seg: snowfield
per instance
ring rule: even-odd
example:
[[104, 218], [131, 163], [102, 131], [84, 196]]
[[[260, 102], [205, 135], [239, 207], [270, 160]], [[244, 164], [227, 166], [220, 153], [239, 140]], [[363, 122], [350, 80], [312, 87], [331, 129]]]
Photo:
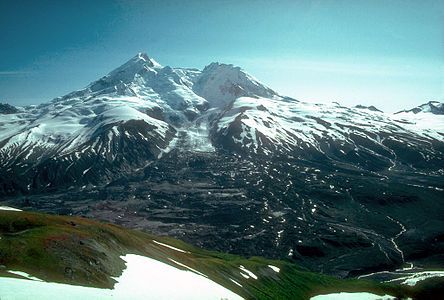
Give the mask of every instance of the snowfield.
[[[115, 278], [117, 282], [113, 289], [102, 289], [48, 282], [44, 282], [34, 278], [34, 280], [0, 277], [0, 299], [5, 300], [21, 300], [28, 299], [39, 300], [57, 298], [63, 295], [63, 299], [72, 300], [76, 299], [119, 300], [141, 300], [154, 299], [158, 300], [183, 299], [203, 300], [212, 299], [218, 300], [223, 299], [244, 299], [233, 292], [206, 278], [191, 271], [181, 270], [147, 257], [131, 254], [122, 257], [127, 267], [119, 278]], [[20, 273], [14, 273], [27, 278], [32, 278]]]
[[320, 295], [310, 298], [310, 300], [395, 300], [396, 298], [388, 295], [380, 296], [375, 294], [363, 292], [357, 293], [350, 293], [343, 292], [339, 293], [335, 293], [323, 295]]
[[22, 211], [22, 210], [15, 208], [14, 208], [7, 206], [0, 206], [0, 210], [16, 211]]

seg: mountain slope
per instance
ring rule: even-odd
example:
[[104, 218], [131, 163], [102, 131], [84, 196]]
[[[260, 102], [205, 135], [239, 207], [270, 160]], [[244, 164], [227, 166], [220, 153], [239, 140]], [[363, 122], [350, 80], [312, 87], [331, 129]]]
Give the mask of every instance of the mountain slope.
[[420, 125], [405, 122], [378, 112], [356, 110], [336, 105], [324, 105], [303, 103], [287, 98], [268, 99], [264, 98], [241, 97], [235, 100], [228, 109], [223, 112], [213, 129], [215, 142], [225, 148], [239, 150], [248, 148], [248, 153], [259, 153], [269, 155], [289, 154], [303, 158], [322, 157], [348, 162], [368, 170], [381, 170], [392, 169], [396, 164], [417, 168], [434, 166], [438, 169], [444, 168], [443, 136], [440, 131], [441, 127], [425, 128], [424, 119], [422, 124], [424, 129], [420, 130]]
[[[83, 89], [55, 99], [51, 102], [19, 111], [3, 116], [0, 125], [0, 165], [2, 177], [8, 179], [1, 182], [1, 190], [5, 193], [24, 192], [71, 184], [97, 183], [111, 180], [115, 173], [141, 167], [170, 149], [170, 143], [174, 144], [174, 137], [190, 131], [190, 127], [195, 127], [193, 121], [209, 108], [209, 102], [221, 96], [225, 97], [221, 103], [235, 99], [238, 93], [232, 89], [239, 89], [246, 95], [257, 93], [264, 95], [272, 95], [272, 91], [262, 86], [250, 76], [233, 66], [214, 64], [202, 71], [167, 67], [163, 67], [146, 55], [140, 53], [126, 63]], [[217, 92], [220, 83], [224, 85], [219, 94], [208, 97], [209, 93]], [[205, 95], [209, 100], [202, 98], [200, 94]]]
[[423, 104], [417, 107], [407, 110], [404, 110], [396, 113], [396, 114], [409, 113], [417, 114], [420, 113], [429, 113], [437, 115], [443, 115], [444, 113], [444, 104], [437, 101], [430, 101], [428, 102]]
[[[248, 299], [306, 299], [317, 294], [344, 291], [354, 292], [365, 291], [381, 294], [389, 294], [400, 297], [412, 296], [416, 299], [422, 299], [422, 291], [419, 284], [415, 289], [405, 286], [382, 284], [370, 281], [342, 280], [308, 272], [290, 263], [282, 261], [272, 261], [257, 257], [248, 259], [225, 254], [201, 250], [176, 240], [153, 236], [146, 233], [124, 229], [115, 225], [99, 223], [83, 218], [63, 217], [24, 212], [0, 210], [0, 248], [1, 252], [0, 261], [3, 267], [0, 271], [0, 292], [4, 288], [2, 279], [6, 276], [23, 280], [39, 278], [47, 282], [55, 282], [104, 288], [111, 288], [116, 284], [114, 278], [126, 271], [123, 256], [131, 253], [150, 258], [178, 269], [183, 269], [213, 281]], [[149, 292], [151, 288], [149, 282], [141, 288]], [[70, 296], [68, 289], [65, 293], [66, 298]], [[171, 285], [181, 286], [172, 281]], [[143, 295], [143, 291], [139, 291], [139, 295]]]

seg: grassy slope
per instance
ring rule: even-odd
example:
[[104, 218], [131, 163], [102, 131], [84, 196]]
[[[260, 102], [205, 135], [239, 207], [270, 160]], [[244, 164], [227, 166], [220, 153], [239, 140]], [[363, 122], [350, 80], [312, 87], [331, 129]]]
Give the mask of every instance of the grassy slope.
[[[101, 223], [82, 218], [50, 215], [28, 212], [0, 211], [0, 266], [0, 276], [13, 276], [5, 270], [19, 270], [48, 281], [106, 288], [112, 288], [115, 281], [110, 277], [118, 277], [126, 266], [119, 256], [130, 253], [144, 255], [180, 268], [182, 268], [167, 258], [173, 259], [205, 274], [213, 280], [246, 298], [255, 299], [308, 299], [312, 295], [341, 291], [368, 291], [380, 294], [389, 294], [400, 297], [410, 296], [419, 299], [433, 299], [433, 293], [441, 293], [440, 287], [444, 281], [419, 285], [415, 289], [397, 285], [389, 285], [360, 280], [341, 280], [331, 277], [310, 272], [286, 261], [275, 261], [254, 257], [248, 259], [233, 255], [203, 250], [174, 239], [154, 236], [143, 232], [125, 229], [115, 225]], [[239, 265], [243, 265], [258, 276], [258, 280], [246, 279], [240, 275]], [[154, 240], [191, 252], [184, 253], [156, 244]], [[270, 264], [278, 267], [282, 270], [277, 273], [267, 266]], [[242, 288], [228, 279], [230, 278], [241, 284]]]

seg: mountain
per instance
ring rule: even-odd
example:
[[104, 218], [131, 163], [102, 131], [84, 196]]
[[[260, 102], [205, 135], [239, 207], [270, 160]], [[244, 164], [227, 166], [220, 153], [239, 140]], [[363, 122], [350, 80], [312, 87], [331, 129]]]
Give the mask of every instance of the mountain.
[[[387, 116], [378, 112], [355, 110], [337, 105], [325, 105], [302, 103], [293, 99], [282, 97], [271, 98], [251, 97], [239, 97], [230, 106], [223, 111], [213, 126], [213, 141], [224, 148], [233, 149], [240, 151], [247, 149], [249, 153], [269, 155], [275, 156], [280, 154], [297, 156], [298, 158], [315, 159], [327, 159], [331, 161], [340, 161], [353, 164], [367, 170], [381, 171], [393, 167], [397, 164], [418, 168], [430, 165], [430, 161], [435, 162], [441, 168], [444, 164], [442, 148], [443, 136], [440, 127], [426, 129], [420, 128], [417, 124]], [[428, 146], [429, 142], [438, 145], [438, 152]]]
[[145, 54], [138, 54], [120, 67], [82, 89], [40, 105], [26, 107], [15, 113], [0, 115], [0, 191], [5, 203], [30, 210], [86, 216], [181, 239], [200, 247], [247, 256], [257, 255], [279, 259], [289, 259], [312, 270], [344, 277], [352, 277], [401, 268], [413, 263], [415, 267], [444, 266], [443, 218], [444, 206], [441, 200], [444, 189], [444, 120], [442, 115], [430, 113], [408, 113], [390, 114], [360, 107], [349, 108], [337, 104], [316, 104], [303, 102], [279, 94], [239, 68], [229, 64], [213, 63], [201, 70], [163, 66]]
[[382, 112], [384, 112], [380, 110], [374, 106], [373, 105], [369, 106], [360, 105], [356, 105], [355, 108], [363, 109], [367, 109], [373, 111]]
[[15, 107], [6, 103], [0, 103], [0, 114], [14, 114], [19, 112], [19, 110]]
[[[0, 190], [7, 194], [18, 192], [38, 191], [64, 185], [108, 182], [121, 174], [142, 167], [172, 149], [178, 143], [189, 148], [201, 148], [205, 151], [215, 148], [234, 152], [257, 154], [289, 154], [310, 159], [323, 157], [335, 161], [345, 160], [372, 170], [383, 170], [397, 165], [417, 167], [428, 165], [442, 166], [442, 132], [424, 125], [418, 132], [418, 124], [377, 113], [373, 108], [370, 112], [334, 105], [324, 105], [305, 103], [279, 95], [239, 68], [232, 65], [213, 63], [201, 70], [163, 67], [145, 54], [140, 53], [126, 63], [83, 89], [38, 106], [20, 110], [8, 108], [8, 115], [2, 116], [0, 143], [1, 170], [4, 178]], [[432, 151], [428, 143], [436, 144]], [[437, 107], [430, 102], [431, 111]]]
[[[168, 151], [179, 135], [186, 134], [196, 126], [194, 120], [215, 105], [215, 99], [222, 99], [218, 105], [222, 106], [241, 95], [272, 95], [274, 92], [264, 87], [240, 69], [231, 65], [211, 64], [202, 71], [167, 67], [162, 67], [146, 55], [140, 53], [123, 65], [85, 88], [36, 107], [30, 107], [25, 110], [4, 117], [1, 124], [0, 147], [1, 168], [7, 170], [0, 189], [5, 193], [34, 190], [76, 182], [95, 183], [112, 179], [116, 172], [124, 172], [143, 166]], [[193, 137], [188, 137], [194, 145]], [[15, 178], [17, 174], [21, 174], [20, 178]]]
[[444, 103], [443, 103], [436, 101], [430, 101], [427, 103], [425, 103], [417, 107], [407, 110], [400, 111], [395, 114], [410, 113], [416, 114], [421, 113], [429, 113], [437, 115], [444, 115]]
[[343, 293], [343, 300], [347, 294], [356, 297], [360, 293], [380, 299], [378, 295], [387, 295], [385, 299], [404, 299], [408, 297], [415, 299], [438, 299], [442, 292], [442, 280], [421, 278], [417, 275], [414, 284], [400, 277], [400, 284], [383, 284], [361, 280], [340, 280], [336, 278], [310, 272], [289, 262], [272, 260], [257, 257], [248, 259], [237, 256], [203, 250], [170, 238], [161, 237], [83, 218], [57, 216], [19, 211], [4, 206], [0, 211], [0, 295], [5, 299], [49, 298], [56, 293], [70, 299], [84, 297], [91, 299], [143, 299], [162, 298], [189, 299], [278, 299], [323, 299], [330, 294]]

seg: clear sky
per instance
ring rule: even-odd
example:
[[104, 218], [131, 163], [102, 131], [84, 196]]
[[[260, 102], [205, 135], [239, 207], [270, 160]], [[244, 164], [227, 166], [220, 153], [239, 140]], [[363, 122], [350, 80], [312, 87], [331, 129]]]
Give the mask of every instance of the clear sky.
[[337, 101], [345, 105], [366, 104], [390, 111], [413, 107], [430, 100], [444, 101], [444, 0], [422, 0], [362, 1], [358, 0], [278, 1], [210, 1], [204, 0], [160, 1], [71, 1], [44, 1], [0, 0], [0, 101], [18, 105], [40, 103], [80, 88], [104, 75], [139, 52], [145, 52], [163, 65], [201, 68], [213, 61], [232, 63], [240, 66], [276, 91], [305, 101], [322, 102]]

